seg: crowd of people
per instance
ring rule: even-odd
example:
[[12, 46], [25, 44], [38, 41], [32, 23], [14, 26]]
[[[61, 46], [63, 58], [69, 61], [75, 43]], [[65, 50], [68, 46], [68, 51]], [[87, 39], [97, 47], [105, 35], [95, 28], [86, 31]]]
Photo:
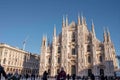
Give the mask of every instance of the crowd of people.
[[[27, 80], [29, 78], [31, 78], [31, 80], [35, 80], [35, 76], [36, 77], [34, 74], [28, 75], [30, 74], [22, 74], [22, 75], [18, 73], [18, 70], [16, 70], [14, 74], [12, 73], [8, 73], [7, 75], [3, 67], [0, 65], [0, 79], [1, 80], [4, 78], [1, 77], [1, 74], [5, 79], [6, 80], [18, 80], [23, 79], [23, 78]], [[1, 78], [2, 78], [2, 79], [1, 79]]]
[[[55, 78], [55, 80], [120, 80], [120, 77], [108, 76], [104, 76], [102, 73], [100, 76], [96, 76], [96, 78], [92, 72], [91, 72], [87, 75], [89, 76], [85, 76], [79, 77], [81, 76], [75, 76], [77, 75], [73, 74], [70, 76], [68, 73], [66, 76], [66, 71], [65, 73], [63, 66], [59, 72], [58, 70], [58, 73]], [[42, 80], [43, 79], [44, 80], [48, 80], [47, 77], [48, 79], [48, 74], [46, 70], [43, 74]]]
[[[91, 71], [88, 76], [82, 76], [84, 77], [76, 76], [74, 73], [71, 77], [68, 73], [67, 75], [66, 72], [65, 73], [63, 66], [59, 72], [58, 70], [57, 76], [56, 74], [55, 80], [72, 80], [70, 79], [75, 80], [80, 80], [78, 79], [83, 80], [95, 80], [95, 77], [93, 73]], [[3, 77], [7, 80], [19, 80], [23, 78], [25, 78], [27, 80], [29, 78], [31, 78], [31, 80], [35, 80], [36, 77], [39, 77], [34, 75], [35, 74], [27, 75], [29, 74], [22, 75], [18, 74], [18, 73], [17, 69], [14, 74], [8, 73], [7, 75], [4, 70], [4, 69], [0, 64], [0, 80], [1, 80], [1, 75], [3, 75]], [[111, 76], [113, 77], [109, 77], [102, 75], [101, 75], [97, 77], [98, 79], [96, 80], [120, 80], [120, 78], [116, 77]], [[48, 75], [50, 75], [46, 72], [48, 71], [44, 71], [43, 75], [41, 79], [44, 80], [48, 80]]]

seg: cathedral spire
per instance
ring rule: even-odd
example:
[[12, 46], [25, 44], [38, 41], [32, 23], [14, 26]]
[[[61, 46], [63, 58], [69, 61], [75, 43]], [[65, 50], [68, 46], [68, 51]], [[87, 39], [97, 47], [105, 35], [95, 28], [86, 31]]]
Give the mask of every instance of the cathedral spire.
[[68, 25], [68, 16], [66, 14], [66, 28]]
[[82, 22], [81, 20], [83, 26], [84, 22], [84, 19], [82, 13], [81, 16]]
[[81, 12], [81, 17], [82, 21], [81, 19], [82, 25], [84, 25], [82, 24], [86, 25], [86, 19]]
[[65, 19], [63, 15], [62, 26], [63, 27], [65, 27]]
[[107, 42], [107, 35], [105, 27], [104, 30], [104, 42]]
[[110, 33], [108, 27], [107, 29], [107, 38], [108, 42], [111, 42]]
[[78, 12], [78, 25], [82, 24], [81, 23], [80, 16]]
[[42, 67], [45, 67], [47, 62], [45, 61], [47, 60], [43, 60], [46, 58], [47, 50], [47, 36], [45, 35], [43, 35], [42, 42], [41, 50], [40, 59], [40, 63], [43, 65], [39, 65], [41, 66], [39, 67], [43, 69], [40, 69], [39, 74], [42, 75], [42, 74], [46, 69]]
[[53, 36], [56, 37], [56, 27], [54, 23], [54, 31]]
[[95, 35], [96, 37], [94, 26], [93, 19], [92, 22], [92, 32], [95, 38]]
[[47, 36], [43, 35], [42, 44], [42, 46], [47, 46]]

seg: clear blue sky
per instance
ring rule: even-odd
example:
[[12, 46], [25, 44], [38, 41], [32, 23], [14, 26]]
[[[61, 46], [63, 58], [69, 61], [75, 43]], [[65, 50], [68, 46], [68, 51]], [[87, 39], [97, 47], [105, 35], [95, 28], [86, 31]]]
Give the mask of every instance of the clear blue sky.
[[103, 29], [104, 27], [108, 27], [111, 35], [112, 40], [114, 44], [116, 51], [117, 54], [120, 54], [120, 0], [0, 0], [0, 42], [10, 44], [8, 45], [15, 46], [21, 48], [22, 48], [22, 44], [24, 40], [28, 35], [29, 37], [26, 43], [26, 51], [32, 52], [35, 53], [40, 53], [41, 42], [43, 34], [47, 34], [47, 35], [50, 41], [52, 39], [54, 24], [56, 24], [57, 32], [58, 35], [61, 31], [62, 20], [62, 16], [67, 14], [69, 19], [69, 23], [72, 21], [76, 21], [77, 23], [77, 15], [82, 12], [85, 17], [86, 17], [88, 28], [91, 29], [91, 19], [93, 19], [95, 26], [96, 35], [99, 40], [103, 41]]

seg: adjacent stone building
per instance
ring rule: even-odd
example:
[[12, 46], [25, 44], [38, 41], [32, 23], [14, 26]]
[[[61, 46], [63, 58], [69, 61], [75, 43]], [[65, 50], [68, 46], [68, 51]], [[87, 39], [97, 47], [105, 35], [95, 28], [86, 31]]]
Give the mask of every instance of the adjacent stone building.
[[21, 49], [14, 47], [11, 46], [3, 43], [0, 43], [0, 63], [4, 68], [7, 74], [8, 73], [14, 73], [17, 69], [20, 74], [22, 73], [23, 74], [29, 73], [27, 74], [35, 73], [37, 75], [39, 71], [39, 55], [33, 54], [32, 54], [29, 52], [27, 52]]
[[114, 70], [117, 69], [116, 56], [115, 49], [113, 44], [111, 40], [110, 34], [108, 30], [104, 30], [103, 36], [104, 40], [102, 41], [98, 40], [96, 36], [94, 27], [94, 23], [92, 22], [91, 26], [91, 30], [88, 30], [87, 25], [85, 18], [86, 17], [80, 16], [82, 17], [78, 16], [78, 21], [76, 24], [73, 20], [69, 25], [68, 20], [68, 18], [64, 19], [64, 17], [63, 16], [62, 27], [62, 31], [57, 37], [56, 33], [56, 29], [54, 26], [53, 38], [52, 43], [48, 43], [47, 38], [48, 37], [44, 36], [43, 37], [41, 48], [40, 59], [40, 64], [39, 75], [42, 75], [45, 70], [51, 75], [49, 76], [55, 76], [61, 67], [65, 67], [64, 68], [67, 74], [71, 74], [69, 75], [75, 74], [79, 76], [88, 76], [90, 72], [94, 73], [95, 76], [103, 74], [109, 76], [113, 76], [114, 74]]

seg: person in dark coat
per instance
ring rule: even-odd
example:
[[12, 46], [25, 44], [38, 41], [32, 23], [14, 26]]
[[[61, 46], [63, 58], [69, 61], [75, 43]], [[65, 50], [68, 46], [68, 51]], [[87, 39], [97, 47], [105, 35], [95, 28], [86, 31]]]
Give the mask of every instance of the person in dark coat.
[[56, 77], [56, 80], [59, 80], [59, 76], [60, 70], [58, 69]]
[[72, 76], [72, 80], [75, 80], [76, 75], [74, 73]]
[[1, 65], [0, 63], [0, 80], [1, 80], [1, 73], [5, 78], [6, 80], [7, 78], [7, 76], [4, 70], [4, 69]]
[[32, 73], [31, 78], [31, 80], [35, 80], [35, 76], [34, 73]]
[[47, 76], [48, 74], [46, 70], [43, 74], [43, 80], [47, 80]]
[[69, 80], [70, 79], [70, 75], [68, 73], [67, 75], [67, 80]]
[[92, 72], [90, 76], [91, 80], [95, 80], [95, 77], [93, 73]]
[[104, 75], [102, 73], [100, 77], [102, 79], [100, 80], [105, 80]]
[[26, 74], [25, 76], [26, 80], [27, 80], [29, 76], [26, 72]]
[[18, 70], [16, 70], [13, 76], [14, 79], [16, 80], [20, 80], [19, 77], [20, 79], [18, 72]]
[[63, 67], [62, 66], [60, 73], [59, 72], [57, 80], [66, 80], [66, 72], [65, 72]]

